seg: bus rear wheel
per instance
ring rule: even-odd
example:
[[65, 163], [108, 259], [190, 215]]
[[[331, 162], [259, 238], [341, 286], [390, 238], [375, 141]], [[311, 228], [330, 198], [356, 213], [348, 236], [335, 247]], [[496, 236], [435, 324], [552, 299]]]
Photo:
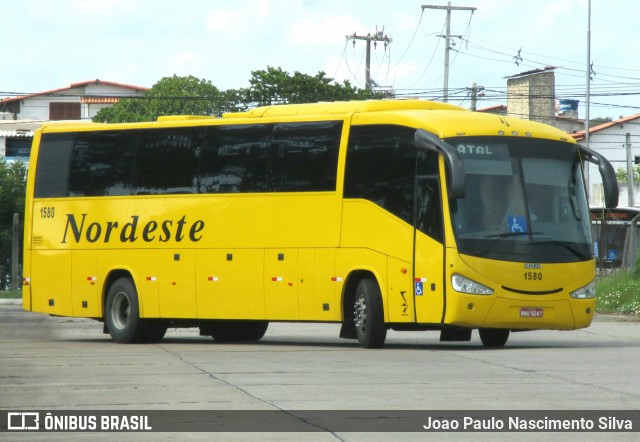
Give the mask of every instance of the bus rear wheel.
[[501, 329], [483, 328], [479, 328], [479, 333], [482, 344], [486, 347], [503, 347], [506, 343], [509, 337], [510, 333], [510, 329]]
[[371, 279], [363, 279], [358, 285], [355, 298], [354, 307], [354, 318], [356, 333], [359, 343], [362, 348], [381, 348], [386, 338], [387, 330], [384, 320], [384, 315], [380, 290], [377, 283]]
[[108, 331], [114, 341], [120, 343], [128, 343], [137, 341], [142, 336], [142, 324], [139, 315], [139, 307], [137, 293], [132, 281], [128, 278], [118, 278], [110, 287], [107, 296], [105, 306], [105, 320]]

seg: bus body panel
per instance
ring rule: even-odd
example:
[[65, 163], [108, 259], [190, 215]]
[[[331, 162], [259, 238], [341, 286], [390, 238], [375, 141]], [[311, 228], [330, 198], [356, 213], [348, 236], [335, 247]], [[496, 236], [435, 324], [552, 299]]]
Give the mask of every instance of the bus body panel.
[[203, 319], [249, 319], [256, 320], [265, 318], [265, 308], [263, 274], [265, 251], [256, 249], [206, 249], [197, 251], [195, 281], [198, 318]]
[[195, 287], [195, 250], [189, 249], [170, 249], [158, 251], [158, 275], [157, 280], [160, 311], [160, 318], [197, 318]]
[[414, 287], [417, 323], [422, 323], [437, 324], [442, 322], [443, 312], [445, 307], [444, 302], [444, 295], [446, 288], [443, 276], [444, 254], [444, 246], [421, 232], [416, 232], [416, 239]]
[[389, 257], [387, 270], [388, 278], [387, 300], [388, 312], [388, 319], [390, 323], [411, 323], [415, 322], [415, 306], [414, 285], [412, 277], [412, 271], [411, 262]]
[[72, 316], [81, 316], [98, 318], [102, 316], [102, 301], [98, 283], [98, 255], [95, 251], [87, 250], [73, 250], [71, 253], [71, 291], [72, 303], [71, 310]]
[[71, 316], [73, 311], [71, 289], [72, 285], [70, 272], [72, 263], [70, 250], [34, 250], [31, 255], [31, 272], [24, 275], [30, 275], [31, 310], [56, 315]]

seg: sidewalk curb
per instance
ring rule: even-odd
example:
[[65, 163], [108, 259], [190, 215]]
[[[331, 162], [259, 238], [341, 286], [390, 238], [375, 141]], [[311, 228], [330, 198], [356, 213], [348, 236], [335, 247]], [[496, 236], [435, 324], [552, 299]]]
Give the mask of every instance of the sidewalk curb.
[[22, 299], [0, 299], [0, 306], [5, 305], [22, 305]]

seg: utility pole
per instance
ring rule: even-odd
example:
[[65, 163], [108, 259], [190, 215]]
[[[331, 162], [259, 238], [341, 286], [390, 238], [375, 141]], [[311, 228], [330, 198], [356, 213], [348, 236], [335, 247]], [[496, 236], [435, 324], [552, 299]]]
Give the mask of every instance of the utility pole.
[[449, 61], [450, 41], [451, 37], [450, 33], [451, 11], [456, 10], [466, 10], [474, 12], [477, 8], [473, 7], [462, 7], [452, 6], [450, 1], [447, 6], [433, 5], [422, 5], [422, 9], [432, 9], [445, 10], [447, 11], [446, 24], [445, 47], [444, 73], [443, 90], [443, 102], [448, 102], [448, 89], [449, 67]]
[[371, 79], [370, 69], [371, 47], [371, 42], [374, 41], [374, 47], [377, 47], [377, 42], [380, 41], [384, 42], [385, 50], [392, 41], [393, 40], [386, 35], [382, 35], [384, 31], [376, 31], [375, 35], [368, 34], [365, 36], [360, 36], [355, 34], [355, 31], [353, 35], [347, 35], [346, 37], [347, 41], [352, 40], [355, 47], [356, 40], [362, 40], [366, 41], [365, 80], [365, 88], [368, 90], [372, 90], [373, 82]]
[[635, 207], [634, 196], [634, 172], [633, 168], [634, 164], [634, 161], [632, 153], [630, 137], [630, 133], [626, 133], [626, 137], [625, 144], [627, 156], [627, 172], [628, 194], [628, 203], [629, 207]]
[[477, 83], [473, 82], [471, 88], [468, 88], [468, 89], [470, 93], [470, 103], [471, 101], [470, 110], [472, 111], [476, 111], [477, 109], [477, 103], [478, 97], [483, 97], [484, 95], [483, 91], [485, 87], [481, 86], [477, 87]]

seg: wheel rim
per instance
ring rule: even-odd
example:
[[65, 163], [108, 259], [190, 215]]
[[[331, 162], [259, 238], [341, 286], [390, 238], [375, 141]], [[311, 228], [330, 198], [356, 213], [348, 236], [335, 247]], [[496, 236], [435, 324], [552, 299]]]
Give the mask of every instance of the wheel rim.
[[366, 317], [367, 309], [366, 300], [365, 302], [364, 296], [359, 296], [354, 305], [354, 319], [356, 328], [361, 334], [365, 334], [367, 327], [367, 321]]
[[111, 315], [113, 323], [118, 329], [124, 329], [129, 324], [130, 318], [131, 308], [127, 294], [123, 292], [118, 292], [114, 297], [111, 310]]

